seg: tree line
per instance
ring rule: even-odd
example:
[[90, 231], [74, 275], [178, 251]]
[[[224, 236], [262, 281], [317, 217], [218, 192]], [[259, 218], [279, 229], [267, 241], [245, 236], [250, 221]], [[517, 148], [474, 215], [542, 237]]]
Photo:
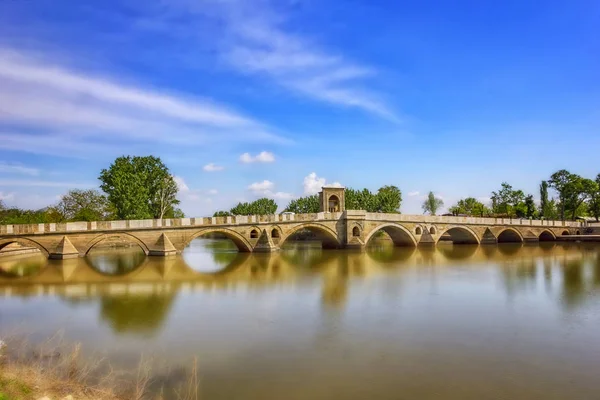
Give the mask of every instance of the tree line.
[[120, 156], [108, 168], [101, 171], [99, 177], [101, 190], [95, 189], [84, 190], [74, 189], [63, 195], [57, 204], [38, 210], [25, 210], [15, 207], [9, 208], [0, 200], [0, 224], [57, 223], [75, 221], [96, 221], [109, 220], [178, 218], [184, 216], [182, 211], [176, 207], [179, 203], [177, 197], [178, 187], [168, 168], [158, 157], [150, 156], [141, 157], [135, 156]]
[[[574, 220], [581, 217], [594, 217], [597, 222], [600, 218], [600, 173], [593, 179], [582, 177], [563, 169], [552, 174], [549, 179], [541, 182], [539, 188], [540, 201], [537, 205], [532, 194], [525, 194], [522, 190], [516, 189], [506, 182], [502, 183], [500, 189], [491, 193], [491, 202], [489, 206], [476, 199], [471, 197], [459, 200], [456, 204], [449, 208], [450, 213], [457, 215], [480, 216], [478, 217], [493, 216], [541, 219], [566, 220]], [[553, 189], [557, 197], [550, 198], [549, 189]]]

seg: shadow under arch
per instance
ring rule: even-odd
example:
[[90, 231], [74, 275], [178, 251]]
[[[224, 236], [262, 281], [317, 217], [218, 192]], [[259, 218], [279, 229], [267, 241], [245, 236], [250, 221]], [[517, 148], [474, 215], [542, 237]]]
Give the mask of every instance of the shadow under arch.
[[554, 233], [548, 230], [544, 230], [544, 231], [540, 233], [539, 237], [539, 241], [542, 242], [556, 241], [556, 237]]
[[[241, 234], [233, 230], [226, 228], [216, 227], [214, 228], [206, 228], [196, 232], [189, 237], [183, 248], [185, 248], [194, 240], [198, 238], [212, 233], [216, 233], [221, 234], [225, 236], [233, 242], [236, 246], [239, 252], [252, 252], [253, 247], [250, 241]], [[251, 226], [251, 230], [258, 229]]]
[[298, 226], [293, 229], [280, 239], [280, 247], [282, 246], [292, 238], [302, 231], [306, 230], [310, 231], [316, 235], [316, 239], [321, 241], [322, 247], [328, 249], [335, 249], [343, 247], [339, 240], [336, 232], [327, 226], [315, 223], [306, 223]]
[[453, 244], [479, 244], [480, 241], [477, 235], [469, 228], [461, 226], [455, 226], [447, 229], [441, 233], [437, 242], [438, 243], [441, 241], [443, 236], [447, 236]]
[[25, 238], [20, 238], [14, 237], [16, 238], [8, 238], [0, 239], [0, 251], [5, 247], [10, 244], [15, 243], [28, 247], [36, 247], [47, 259], [49, 256], [49, 251], [44, 246], [37, 242], [31, 239]]
[[149, 250], [146, 244], [134, 235], [124, 232], [112, 232], [109, 234], [102, 234], [96, 237], [89, 242], [86, 246], [84, 253], [84, 255], [88, 255], [91, 250], [100, 243], [104, 241], [109, 240], [114, 238], [125, 239], [138, 245], [145, 254], [145, 255], [149, 255]]
[[503, 230], [498, 234], [497, 239], [498, 243], [520, 243], [524, 242], [523, 235], [522, 237], [521, 233], [516, 230], [512, 228], [507, 228]]
[[383, 231], [387, 233], [391, 238], [395, 246], [417, 246], [417, 241], [408, 229], [401, 225], [393, 223], [387, 223], [379, 226], [372, 230], [365, 240], [365, 244], [368, 245], [371, 240], [377, 232]]

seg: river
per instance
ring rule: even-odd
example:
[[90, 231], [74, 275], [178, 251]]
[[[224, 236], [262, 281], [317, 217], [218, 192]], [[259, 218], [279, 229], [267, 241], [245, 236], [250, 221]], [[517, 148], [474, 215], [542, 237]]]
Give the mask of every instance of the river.
[[87, 354], [97, 354], [124, 368], [134, 368], [142, 355], [152, 358], [155, 372], [154, 389], [175, 387], [196, 358], [201, 399], [553, 399], [600, 399], [600, 246], [593, 244], [504, 244], [495, 246], [441, 245], [437, 247], [395, 248], [382, 243], [362, 252], [321, 250], [317, 243], [296, 243], [275, 254], [238, 254], [228, 240], [197, 239], [179, 257], [146, 257], [136, 248], [97, 250], [84, 258], [51, 262], [38, 255], [0, 257], [0, 336], [25, 332], [34, 343], [62, 331], [66, 341], [81, 343]]

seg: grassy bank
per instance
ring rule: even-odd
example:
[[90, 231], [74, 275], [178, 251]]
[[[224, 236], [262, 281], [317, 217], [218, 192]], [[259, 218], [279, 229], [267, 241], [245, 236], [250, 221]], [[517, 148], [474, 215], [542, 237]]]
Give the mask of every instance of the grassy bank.
[[102, 358], [82, 357], [80, 345], [65, 345], [59, 338], [54, 337], [39, 345], [33, 345], [17, 337], [0, 341], [0, 400], [116, 400], [163, 400], [167, 399], [186, 400], [199, 400], [195, 362], [188, 377], [177, 388], [160, 386], [163, 378], [153, 377], [151, 364], [151, 360], [142, 358], [137, 368], [132, 371], [120, 371], [112, 367], [109, 362]]

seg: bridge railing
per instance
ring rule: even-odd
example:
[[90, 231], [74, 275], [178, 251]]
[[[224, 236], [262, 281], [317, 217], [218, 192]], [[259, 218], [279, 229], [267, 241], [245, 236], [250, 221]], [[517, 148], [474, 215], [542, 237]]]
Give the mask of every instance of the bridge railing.
[[516, 225], [562, 227], [581, 227], [582, 223], [575, 221], [534, 220], [510, 218], [492, 218], [414, 215], [402, 214], [370, 213], [359, 210], [350, 210], [341, 213], [283, 214], [274, 215], [248, 216], [207, 217], [167, 219], [125, 220], [85, 222], [50, 223], [42, 224], [28, 224], [0, 225], [0, 235], [22, 235], [101, 231], [141, 230], [186, 227], [248, 225], [259, 224], [337, 220], [345, 216], [351, 218], [363, 218], [374, 221], [386, 221], [424, 223], [434, 224], [438, 223], [451, 224], [500, 225]]

